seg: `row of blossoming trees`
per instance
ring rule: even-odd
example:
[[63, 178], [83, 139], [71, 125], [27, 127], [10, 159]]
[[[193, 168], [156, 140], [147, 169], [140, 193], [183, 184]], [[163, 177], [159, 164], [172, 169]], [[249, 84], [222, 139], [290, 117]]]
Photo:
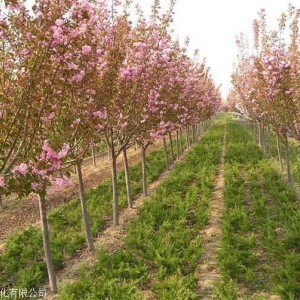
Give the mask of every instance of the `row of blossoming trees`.
[[[0, 197], [14, 193], [24, 197], [32, 192], [38, 194], [45, 255], [51, 290], [57, 292], [56, 281], [49, 244], [46, 205], [47, 188], [51, 185], [62, 187], [70, 183], [62, 165], [74, 165], [77, 171], [84, 228], [89, 250], [94, 250], [87, 209], [81, 168], [82, 162], [94, 145], [104, 140], [110, 150], [112, 169], [113, 201], [113, 224], [118, 225], [118, 199], [116, 159], [122, 153], [126, 161], [126, 150], [135, 143], [142, 149], [143, 175], [143, 191], [147, 194], [145, 155], [147, 147], [157, 139], [163, 138], [172, 131], [195, 126], [200, 122], [210, 118], [219, 107], [220, 97], [205, 65], [189, 58], [178, 42], [173, 40], [169, 28], [172, 16], [173, 0], [169, 11], [163, 15], [159, 11], [159, 1], [154, 2], [150, 20], [146, 20], [141, 10], [137, 8], [138, 21], [133, 25], [129, 20], [129, 2], [121, 9], [121, 4], [116, 1], [103, 1], [37, 0], [31, 10], [26, 7], [23, 2], [15, 0], [0, 4], [0, 106]], [[130, 190], [128, 186], [128, 202], [131, 206]]]
[[234, 88], [229, 97], [229, 101], [235, 108], [257, 123], [259, 135], [259, 144], [266, 151], [265, 126], [271, 126], [276, 134], [277, 138], [277, 148], [279, 161], [282, 169], [282, 162], [280, 146], [280, 139], [285, 143], [287, 170], [287, 177], [290, 182], [291, 176], [289, 158], [288, 136], [292, 136], [300, 141], [300, 47], [299, 32], [300, 10], [290, 6], [288, 12], [283, 14], [279, 20], [278, 29], [269, 31], [266, 25], [266, 15], [264, 10], [261, 11], [258, 19], [253, 22], [254, 36], [254, 45], [253, 50], [254, 54], [249, 53], [245, 42], [242, 37], [238, 42], [241, 51], [240, 60], [233, 78], [233, 82]]

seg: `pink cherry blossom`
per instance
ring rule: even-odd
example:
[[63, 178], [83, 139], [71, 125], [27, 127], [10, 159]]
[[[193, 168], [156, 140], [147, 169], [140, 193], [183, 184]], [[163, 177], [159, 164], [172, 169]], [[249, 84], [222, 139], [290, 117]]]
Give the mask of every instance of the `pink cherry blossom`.
[[85, 55], [89, 54], [92, 50], [92, 49], [89, 45], [86, 45], [82, 46], [82, 53]]
[[85, 75], [85, 71], [83, 70], [82, 69], [79, 73], [71, 77], [70, 81], [72, 82], [76, 82], [77, 83], [81, 82]]
[[13, 170], [14, 175], [19, 175], [17, 174], [26, 175], [28, 172], [28, 165], [24, 163], [19, 164], [21, 165], [16, 166]]
[[99, 111], [95, 111], [97, 112], [93, 112], [93, 116], [99, 119], [105, 119], [107, 118], [107, 114], [105, 110], [104, 112]]
[[55, 25], [58, 26], [62, 26], [64, 23], [65, 22], [61, 19], [57, 19], [55, 22]]
[[59, 178], [52, 179], [51, 182], [52, 186], [57, 187], [57, 188], [62, 189], [67, 187], [71, 185], [72, 184], [72, 180], [68, 179], [70, 178], [64, 177], [57, 177]]
[[0, 176], [0, 188], [4, 188], [5, 186], [5, 178], [2, 176]]
[[81, 121], [80, 118], [78, 118], [74, 120], [71, 126], [72, 128], [80, 124]]
[[31, 189], [35, 192], [37, 193], [41, 191], [42, 189], [42, 185], [40, 183], [34, 182], [32, 183], [31, 184]]
[[57, 158], [60, 159], [65, 158], [68, 153], [70, 149], [70, 146], [68, 144], [64, 144], [61, 151], [58, 152]]

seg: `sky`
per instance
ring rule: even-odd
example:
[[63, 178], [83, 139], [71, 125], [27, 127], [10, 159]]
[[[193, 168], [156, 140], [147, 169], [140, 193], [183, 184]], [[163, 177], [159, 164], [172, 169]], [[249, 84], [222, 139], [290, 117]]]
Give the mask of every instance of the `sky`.
[[[258, 11], [265, 7], [268, 16], [267, 20], [271, 28], [276, 28], [277, 20], [283, 12], [287, 11], [289, 3], [293, 4], [296, 8], [300, 9], [300, 0], [200, 0], [177, 0], [175, 8], [174, 25], [173, 23], [174, 34], [183, 43], [187, 35], [190, 39], [190, 54], [193, 54], [195, 49], [199, 49], [201, 57], [206, 57], [207, 64], [210, 68], [212, 76], [217, 85], [222, 84], [221, 91], [223, 98], [226, 97], [231, 86], [230, 82], [233, 69], [233, 63], [236, 59], [237, 53], [236, 36], [243, 32], [245, 36], [249, 38], [251, 43], [252, 35], [252, 22], [257, 16]], [[146, 12], [150, 10], [152, 0], [140, 0], [138, 2]], [[168, 7], [169, 0], [161, 0], [162, 7]]]

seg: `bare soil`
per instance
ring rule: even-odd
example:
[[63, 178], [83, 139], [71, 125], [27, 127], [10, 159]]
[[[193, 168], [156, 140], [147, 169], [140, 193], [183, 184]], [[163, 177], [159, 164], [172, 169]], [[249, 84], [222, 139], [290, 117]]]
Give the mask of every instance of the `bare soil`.
[[214, 285], [220, 277], [217, 265], [217, 253], [220, 246], [221, 234], [221, 217], [224, 201], [223, 195], [224, 189], [224, 172], [225, 162], [226, 140], [226, 131], [225, 129], [222, 152], [221, 162], [215, 182], [215, 189], [211, 200], [210, 209], [211, 209], [209, 222], [200, 233], [200, 235], [203, 241], [203, 255], [199, 261], [197, 273], [198, 275], [198, 291], [199, 299], [212, 299]]

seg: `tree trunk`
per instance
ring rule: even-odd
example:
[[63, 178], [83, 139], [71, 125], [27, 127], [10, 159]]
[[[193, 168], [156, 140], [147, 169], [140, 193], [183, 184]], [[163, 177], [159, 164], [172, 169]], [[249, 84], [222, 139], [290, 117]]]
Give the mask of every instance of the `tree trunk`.
[[285, 134], [285, 144], [286, 160], [287, 174], [287, 178], [288, 182], [291, 182], [291, 178], [290, 161], [289, 152], [288, 137], [286, 132]]
[[261, 134], [262, 140], [262, 148], [264, 152], [265, 154], [266, 152], [266, 144], [265, 131], [265, 127], [263, 123], [262, 126]]
[[196, 141], [195, 127], [195, 125], [192, 125], [192, 135], [193, 143], [197, 142]]
[[276, 136], [276, 140], [277, 148], [278, 158], [280, 165], [280, 169], [282, 173], [283, 170], [283, 166], [281, 153], [280, 144], [279, 134], [277, 131]]
[[175, 160], [174, 151], [173, 146], [173, 142], [171, 133], [169, 130], [168, 134], [170, 143], [171, 150], [172, 164]]
[[262, 149], [262, 134], [261, 129], [261, 125], [258, 121], [258, 137], [259, 145]]
[[109, 146], [108, 148], [108, 157], [110, 161], [111, 159], [111, 150]]
[[147, 196], [147, 177], [146, 160], [146, 149], [143, 145], [141, 149], [142, 159], [142, 178], [143, 194], [145, 196]]
[[166, 141], [165, 137], [163, 137], [163, 144], [165, 159], [166, 165], [166, 169], [169, 170], [169, 164], [168, 155]]
[[88, 247], [89, 251], [95, 251], [95, 250], [92, 237], [90, 222], [90, 220], [87, 208], [86, 199], [84, 191], [83, 177], [82, 176], [81, 162], [77, 162], [76, 165], [79, 187], [79, 194], [81, 205], [82, 214], [83, 222], [85, 233], [86, 240]]
[[252, 133], [254, 141], [257, 142], [256, 135], [256, 129], [255, 122], [253, 122], [252, 127]]
[[186, 128], [186, 139], [187, 149], [189, 149], [190, 145], [189, 134], [188, 125]]
[[271, 157], [272, 150], [271, 141], [271, 133], [270, 126], [268, 126], [267, 129], [268, 129], [267, 134], [267, 148], [268, 156]]
[[0, 208], [3, 208], [3, 198], [1, 197], [3, 197], [0, 191]]
[[177, 128], [176, 133], [176, 139], [177, 153], [177, 159], [179, 159], [181, 153], [180, 152], [179, 137], [179, 133]]
[[94, 147], [92, 147], [92, 159], [94, 167], [96, 167], [97, 166], [96, 161]]
[[113, 198], [113, 225], [115, 226], [119, 225], [119, 220], [118, 195], [117, 176], [117, 158], [115, 154], [114, 146], [113, 145], [111, 151], [110, 149], [111, 154], [112, 170], [112, 180]]
[[47, 212], [46, 208], [45, 195], [43, 194], [39, 194], [39, 208], [41, 223], [42, 235], [44, 252], [47, 269], [50, 288], [51, 292], [53, 293], [57, 293], [57, 286], [56, 277], [50, 246], [49, 233], [47, 217]]
[[183, 153], [183, 141], [182, 130], [180, 127], [180, 151], [182, 155]]
[[132, 201], [131, 188], [129, 172], [129, 167], [128, 162], [127, 151], [125, 147], [123, 150], [123, 153], [124, 167], [125, 173], [125, 177], [126, 185], [127, 197], [128, 207], [131, 208], [132, 208]]

